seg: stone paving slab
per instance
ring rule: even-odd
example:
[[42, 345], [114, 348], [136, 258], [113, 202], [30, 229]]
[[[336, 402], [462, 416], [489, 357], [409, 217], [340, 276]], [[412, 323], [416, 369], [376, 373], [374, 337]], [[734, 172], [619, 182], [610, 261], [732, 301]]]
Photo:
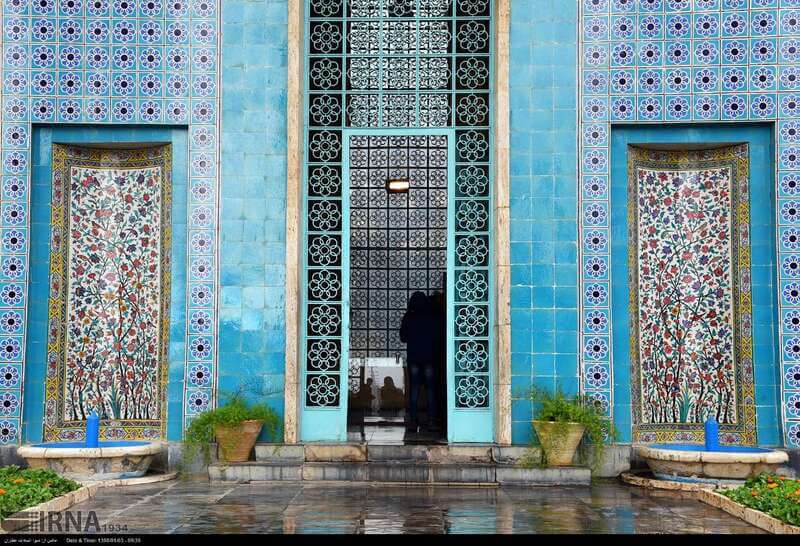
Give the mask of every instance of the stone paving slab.
[[[596, 484], [591, 487], [448, 487], [391, 485], [368, 483], [345, 483], [273, 482], [243, 484], [196, 481], [174, 481], [160, 484], [100, 489], [94, 498], [69, 508], [76, 515], [95, 511], [100, 524], [109, 527], [124, 527], [123, 533], [408, 533], [764, 533], [758, 529], [722, 511], [679, 492], [643, 490], [614, 482]], [[82, 534], [86, 529], [64, 531]]]

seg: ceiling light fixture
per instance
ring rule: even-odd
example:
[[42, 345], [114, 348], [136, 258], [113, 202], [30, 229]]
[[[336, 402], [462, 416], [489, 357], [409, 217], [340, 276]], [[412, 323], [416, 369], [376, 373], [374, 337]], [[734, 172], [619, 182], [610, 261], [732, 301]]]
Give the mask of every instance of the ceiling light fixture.
[[386, 188], [389, 193], [408, 193], [410, 186], [410, 182], [408, 179], [398, 178], [389, 178], [386, 184]]

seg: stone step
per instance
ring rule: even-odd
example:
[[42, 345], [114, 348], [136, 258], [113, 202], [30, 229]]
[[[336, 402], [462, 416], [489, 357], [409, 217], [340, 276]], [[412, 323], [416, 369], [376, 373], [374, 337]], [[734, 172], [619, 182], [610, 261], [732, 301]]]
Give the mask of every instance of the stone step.
[[[256, 461], [280, 464], [298, 464], [306, 462], [420, 462], [457, 464], [466, 463], [479, 463], [517, 466], [525, 460], [532, 461], [539, 461], [539, 449], [527, 446], [509, 446], [465, 444], [435, 445], [388, 445], [366, 444], [315, 444], [259, 444], [255, 446]], [[630, 445], [612, 445], [606, 446], [602, 459], [596, 467], [596, 477], [615, 477], [631, 468], [632, 462]], [[576, 460], [587, 460], [590, 454], [588, 450], [582, 447]]]
[[459, 464], [507, 462], [515, 461], [523, 452], [524, 448], [499, 447], [490, 445], [461, 445], [457, 444], [443, 445], [393, 445], [308, 443], [310, 444], [256, 444], [255, 449], [256, 461], [276, 463], [317, 462], [363, 462], [408, 461]]
[[217, 463], [208, 466], [208, 473], [210, 481], [219, 481], [245, 483], [253, 481], [302, 481], [302, 470], [303, 464], [289, 464], [271, 463], [245, 462], [243, 463], [227, 463], [223, 464]]
[[242, 463], [214, 464], [209, 467], [209, 478], [213, 481], [242, 482], [269, 481], [334, 481], [421, 484], [520, 485], [589, 485], [591, 478], [590, 469], [581, 467], [529, 468], [491, 463], [464, 463], [456, 464], [393, 460], [369, 462], [282, 462], [278, 463], [253, 461]]

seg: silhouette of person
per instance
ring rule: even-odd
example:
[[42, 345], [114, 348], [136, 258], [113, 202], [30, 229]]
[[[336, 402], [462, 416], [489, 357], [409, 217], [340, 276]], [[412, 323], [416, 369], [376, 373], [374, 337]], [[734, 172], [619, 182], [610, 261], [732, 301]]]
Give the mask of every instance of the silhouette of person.
[[354, 398], [357, 403], [356, 407], [367, 410], [371, 409], [371, 404], [375, 394], [372, 394], [373, 378], [367, 378], [365, 382], [361, 382], [359, 389]]
[[394, 381], [392, 377], [388, 376], [384, 378], [384, 385], [380, 388], [381, 404], [381, 409], [386, 410], [395, 410], [402, 409], [404, 400], [403, 394], [402, 390], [395, 386]]
[[436, 400], [435, 396], [436, 368], [436, 362], [438, 357], [439, 329], [435, 315], [425, 294], [418, 291], [411, 295], [407, 310], [401, 322], [400, 339], [407, 347], [407, 357], [410, 379], [410, 394], [409, 425], [415, 428], [418, 424], [418, 401], [420, 387], [424, 384], [427, 397], [427, 415], [429, 423], [436, 419]]

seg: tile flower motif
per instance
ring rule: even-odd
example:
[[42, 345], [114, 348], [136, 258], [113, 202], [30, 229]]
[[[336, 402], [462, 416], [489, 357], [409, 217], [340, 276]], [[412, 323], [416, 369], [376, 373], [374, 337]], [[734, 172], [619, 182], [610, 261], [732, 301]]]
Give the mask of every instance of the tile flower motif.
[[169, 246], [170, 198], [171, 147], [124, 151], [91, 149], [54, 144], [53, 175], [53, 237], [68, 236], [52, 248], [52, 269], [46, 390], [45, 438], [53, 441], [82, 429], [86, 415], [96, 409], [103, 420], [113, 419], [126, 438], [163, 436], [165, 402], [169, 291]]
[[751, 311], [748, 279], [749, 253], [736, 254], [742, 243], [730, 237], [739, 232], [737, 226], [748, 221], [748, 170], [748, 146], [743, 145], [703, 152], [656, 152], [634, 148], [629, 157], [629, 189], [631, 202], [637, 204], [630, 224], [630, 270], [633, 295], [631, 354], [634, 365], [634, 437], [655, 433], [661, 441], [680, 433], [701, 437], [702, 424], [710, 413], [720, 422], [722, 429], [746, 444], [755, 442], [752, 366], [746, 364], [752, 355], [752, 338], [747, 325]]

